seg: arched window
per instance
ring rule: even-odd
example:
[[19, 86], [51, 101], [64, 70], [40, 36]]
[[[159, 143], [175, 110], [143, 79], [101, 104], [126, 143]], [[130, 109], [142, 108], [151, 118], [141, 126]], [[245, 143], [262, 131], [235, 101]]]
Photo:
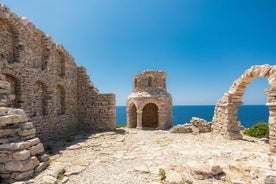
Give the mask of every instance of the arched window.
[[57, 53], [57, 66], [58, 64], [57, 69], [57, 73], [60, 77], [64, 77], [65, 75], [65, 58], [64, 54], [59, 51]]
[[18, 108], [20, 107], [20, 103], [19, 105], [20, 99], [20, 93], [21, 93], [19, 81], [17, 78], [11, 75], [6, 74], [5, 77], [6, 75], [6, 79], [10, 84], [11, 88], [10, 93], [10, 95], [14, 95], [15, 98], [12, 100], [11, 101], [8, 105], [9, 107]]
[[57, 110], [57, 114], [61, 115], [65, 114], [65, 91], [63, 86], [57, 85], [57, 105], [56, 103]]
[[148, 86], [151, 87], [152, 85], [152, 77], [148, 77]]
[[46, 85], [41, 81], [37, 81], [34, 86], [33, 103], [32, 101], [33, 112], [33, 116], [46, 115], [47, 113], [47, 99]]

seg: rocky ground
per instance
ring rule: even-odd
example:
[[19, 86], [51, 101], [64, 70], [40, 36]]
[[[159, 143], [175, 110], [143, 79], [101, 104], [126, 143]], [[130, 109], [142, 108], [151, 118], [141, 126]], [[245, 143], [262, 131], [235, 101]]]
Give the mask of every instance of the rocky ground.
[[[214, 136], [210, 133], [198, 134], [174, 134], [167, 131], [155, 130], [117, 129], [116, 132], [97, 133], [85, 135], [75, 135], [73, 142], [69, 143], [63, 140], [49, 143], [49, 146], [45, 146], [49, 150], [53, 149], [53, 153], [50, 158], [51, 165], [41, 174], [25, 183], [44, 183], [92, 184], [94, 183], [109, 184], [113, 183], [118, 184], [173, 183], [177, 184], [180, 183], [194, 184], [201, 183], [218, 183], [253, 184], [258, 183], [275, 184], [276, 182], [275, 155], [269, 154], [268, 144], [258, 142], [258, 140], [251, 139], [237, 140], [226, 140], [219, 136]], [[166, 172], [158, 174], [162, 170]]]

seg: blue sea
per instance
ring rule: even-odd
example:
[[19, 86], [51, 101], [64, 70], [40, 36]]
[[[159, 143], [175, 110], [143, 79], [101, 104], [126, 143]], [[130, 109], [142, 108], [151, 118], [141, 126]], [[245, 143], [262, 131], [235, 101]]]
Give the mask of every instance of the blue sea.
[[[208, 121], [212, 121], [215, 106], [213, 105], [176, 105], [177, 106], [173, 106], [173, 126], [190, 122], [191, 118], [193, 117], [197, 117], [202, 118]], [[239, 111], [238, 118], [242, 125], [247, 128], [259, 122], [268, 122], [269, 113], [268, 108], [266, 105], [244, 105], [239, 107]], [[118, 126], [119, 125], [126, 125], [126, 106], [117, 106], [116, 109], [117, 117], [116, 121]]]

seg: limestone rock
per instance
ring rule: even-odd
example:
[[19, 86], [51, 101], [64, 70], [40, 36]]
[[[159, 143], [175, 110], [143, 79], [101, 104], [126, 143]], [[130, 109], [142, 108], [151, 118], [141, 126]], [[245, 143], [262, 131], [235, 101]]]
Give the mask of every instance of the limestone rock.
[[166, 176], [166, 183], [171, 184], [182, 184], [184, 183], [182, 177], [178, 172], [174, 171], [169, 171]]
[[20, 160], [25, 160], [29, 158], [30, 158], [31, 154], [32, 153], [28, 150], [23, 150], [21, 151], [20, 151], [13, 153], [13, 157], [14, 159], [19, 161]]
[[265, 179], [265, 182], [263, 183], [268, 184], [275, 184], [276, 182], [276, 176], [269, 175], [269, 177], [268, 175]]
[[44, 152], [44, 148], [42, 143], [40, 143], [37, 145], [32, 147], [31, 150], [31, 155], [34, 155]]

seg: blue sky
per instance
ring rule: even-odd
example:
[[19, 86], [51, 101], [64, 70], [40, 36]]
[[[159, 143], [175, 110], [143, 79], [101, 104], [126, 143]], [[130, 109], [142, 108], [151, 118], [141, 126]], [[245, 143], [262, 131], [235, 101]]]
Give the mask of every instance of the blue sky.
[[[148, 69], [165, 70], [167, 74], [167, 89], [173, 96], [174, 104], [194, 105], [201, 104], [214, 104], [229, 88], [233, 82], [247, 69], [252, 65], [263, 64], [276, 65], [276, 0], [226, 0], [222, 1], [214, 0], [77, 0], [0, 0], [19, 16], [25, 16], [40, 29], [52, 36], [55, 42], [60, 43], [72, 54], [78, 64], [86, 67], [91, 79], [97, 88], [103, 93], [116, 93], [117, 105], [125, 105], [127, 97], [132, 91], [132, 85], [133, 75]], [[266, 99], [264, 89], [268, 87], [267, 80], [261, 78], [254, 81], [249, 85], [244, 98], [244, 104], [264, 104]]]

